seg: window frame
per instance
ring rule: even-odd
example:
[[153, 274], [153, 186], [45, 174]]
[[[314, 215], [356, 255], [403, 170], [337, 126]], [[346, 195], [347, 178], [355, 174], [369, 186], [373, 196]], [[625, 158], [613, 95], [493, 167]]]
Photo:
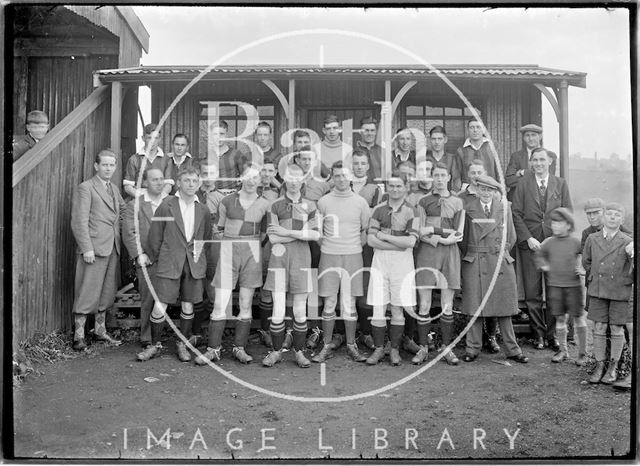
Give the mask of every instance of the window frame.
[[[205, 120], [201, 116], [201, 102], [206, 101], [236, 101], [248, 103], [256, 108], [262, 106], [273, 106], [273, 115], [265, 118], [260, 117], [260, 121], [266, 121], [272, 125], [272, 141], [273, 147], [279, 147], [279, 137], [276, 137], [279, 129], [279, 119], [278, 110], [279, 102], [272, 96], [267, 95], [259, 96], [254, 95], [246, 96], [227, 96], [211, 96], [207, 94], [193, 96], [194, 119], [196, 132], [194, 135], [194, 153], [197, 157], [200, 152], [200, 122]], [[232, 117], [223, 116], [222, 119], [228, 122], [232, 120], [237, 121], [246, 120], [246, 116], [239, 119], [237, 114]], [[238, 141], [233, 141], [233, 148], [238, 148]]]

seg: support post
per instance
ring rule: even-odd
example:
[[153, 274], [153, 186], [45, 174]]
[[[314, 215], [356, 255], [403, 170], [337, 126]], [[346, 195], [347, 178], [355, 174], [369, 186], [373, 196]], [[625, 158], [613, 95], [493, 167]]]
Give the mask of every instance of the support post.
[[289, 80], [288, 105], [288, 125], [289, 125], [288, 129], [290, 130], [296, 127], [295, 102], [295, 82], [294, 78]]
[[388, 179], [391, 173], [392, 141], [392, 128], [393, 116], [391, 90], [391, 80], [385, 80], [385, 95], [381, 110], [381, 121], [380, 125], [381, 131], [381, 148], [382, 146], [381, 173], [382, 179]]
[[117, 168], [113, 176], [112, 180], [118, 187], [122, 178], [122, 169], [121, 138], [122, 107], [123, 91], [121, 82], [112, 82], [111, 105], [111, 120], [110, 143], [110, 147], [116, 154], [118, 158]]
[[559, 169], [560, 177], [565, 178], [568, 182], [568, 169], [569, 145], [568, 122], [568, 84], [565, 80], [560, 83], [559, 96], [559, 101], [558, 103], [560, 111], [559, 131], [560, 155], [559, 153], [560, 163]]

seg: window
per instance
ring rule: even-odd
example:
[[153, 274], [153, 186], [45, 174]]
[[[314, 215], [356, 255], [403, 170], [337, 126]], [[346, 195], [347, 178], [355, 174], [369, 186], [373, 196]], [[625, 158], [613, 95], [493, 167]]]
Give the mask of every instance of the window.
[[[415, 128], [422, 132], [427, 136], [430, 130], [434, 127], [439, 125], [444, 127], [448, 137], [448, 141], [445, 148], [447, 152], [454, 153], [464, 142], [466, 138], [465, 133], [465, 129], [466, 121], [473, 116], [470, 109], [462, 106], [445, 106], [423, 105], [407, 105], [405, 115], [406, 126], [410, 128]], [[477, 109], [478, 113], [482, 114], [481, 109]]]
[[[199, 101], [198, 114], [198, 129], [197, 152], [201, 157], [206, 155], [209, 141], [209, 128], [216, 118], [214, 114], [217, 102], [213, 99]], [[221, 103], [217, 106], [219, 114], [219, 119], [224, 120], [228, 125], [227, 137], [237, 137], [243, 133], [247, 126], [247, 113], [242, 105], [225, 103]], [[251, 105], [256, 111], [260, 121], [264, 121], [270, 124], [272, 128], [272, 134], [278, 134], [275, 124], [275, 106], [260, 99], [247, 100], [239, 99], [247, 104]], [[246, 154], [250, 153], [249, 147], [241, 141], [232, 140], [226, 142], [230, 147], [239, 149]], [[272, 145], [277, 145], [277, 141], [273, 140]], [[252, 135], [247, 138], [252, 141]]]

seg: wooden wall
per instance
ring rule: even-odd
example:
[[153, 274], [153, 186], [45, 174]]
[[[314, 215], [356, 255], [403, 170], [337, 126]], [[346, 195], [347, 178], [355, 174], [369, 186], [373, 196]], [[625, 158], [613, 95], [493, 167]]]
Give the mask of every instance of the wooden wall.
[[[532, 123], [541, 124], [541, 97], [539, 92], [532, 84], [508, 81], [467, 80], [452, 81], [475, 106], [483, 110], [482, 117], [494, 142], [504, 170], [511, 154], [520, 148], [522, 144], [519, 129], [523, 124]], [[258, 81], [239, 80], [235, 81], [207, 81], [198, 83], [177, 105], [168, 117], [162, 131], [163, 147], [169, 148], [171, 136], [180, 131], [197, 138], [197, 103], [200, 99], [211, 98], [218, 100], [269, 99], [275, 101], [277, 129], [282, 133], [287, 127], [287, 122], [281, 107], [269, 89]], [[375, 105], [375, 101], [384, 101], [384, 80], [366, 80], [347, 79], [343, 80], [296, 80], [296, 121], [299, 126], [306, 126], [308, 113], [313, 109], [319, 109], [369, 105]], [[394, 131], [404, 124], [404, 113], [407, 105], [450, 102], [459, 103], [460, 99], [443, 81], [437, 80], [420, 81], [407, 93], [394, 116]], [[156, 123], [178, 93], [184, 88], [185, 83], [157, 83], [152, 86], [152, 119]], [[288, 93], [287, 80], [275, 81], [286, 97]], [[406, 80], [392, 83], [392, 96], [396, 94]], [[309, 128], [317, 131], [321, 128]]]
[[56, 330], [69, 330], [71, 326], [75, 270], [76, 246], [70, 227], [72, 193], [76, 186], [93, 175], [93, 164], [96, 153], [109, 145], [109, 132], [104, 129], [109, 127], [110, 115], [110, 102], [108, 98], [41, 163], [28, 174], [13, 190], [13, 278], [13, 308], [13, 337], [14, 345], [38, 332], [50, 332]]
[[23, 56], [14, 58], [14, 87], [13, 102], [14, 110], [13, 125], [15, 133], [19, 135], [25, 134], [26, 115], [29, 111], [37, 109], [46, 112], [49, 116], [51, 127], [55, 126], [94, 90], [92, 72], [98, 69], [104, 69], [116, 67], [118, 63], [118, 56], [107, 56], [69, 57]]

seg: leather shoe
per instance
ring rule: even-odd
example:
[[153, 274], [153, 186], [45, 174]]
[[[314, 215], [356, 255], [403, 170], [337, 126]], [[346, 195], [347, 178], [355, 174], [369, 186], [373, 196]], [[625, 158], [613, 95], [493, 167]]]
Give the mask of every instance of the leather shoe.
[[500, 346], [498, 345], [495, 337], [489, 337], [488, 340], [488, 344], [489, 352], [494, 354], [500, 352]]
[[549, 348], [553, 350], [556, 353], [560, 351], [560, 346], [558, 341], [556, 338], [552, 338], [548, 340], [548, 344]]
[[544, 339], [541, 337], [539, 337], [535, 340], [534, 345], [535, 349], [539, 350], [543, 350], [545, 346], [544, 343]]
[[96, 334], [95, 337], [96, 340], [105, 342], [106, 343], [113, 346], [118, 346], [122, 344], [122, 341], [114, 338], [107, 333], [105, 332], [104, 334], [100, 335]]
[[76, 351], [83, 351], [86, 347], [87, 349], [87, 343], [86, 345], [85, 339], [77, 339], [79, 340], [74, 340], [72, 348]]
[[525, 323], [529, 322], [530, 319], [528, 315], [524, 312], [520, 312], [514, 319], [522, 323]]
[[528, 363], [528, 357], [521, 353], [521, 354], [516, 355], [507, 357], [507, 359], [513, 360], [513, 361], [524, 364]]
[[472, 362], [477, 359], [477, 355], [473, 354], [465, 353], [462, 359], [465, 362]]

